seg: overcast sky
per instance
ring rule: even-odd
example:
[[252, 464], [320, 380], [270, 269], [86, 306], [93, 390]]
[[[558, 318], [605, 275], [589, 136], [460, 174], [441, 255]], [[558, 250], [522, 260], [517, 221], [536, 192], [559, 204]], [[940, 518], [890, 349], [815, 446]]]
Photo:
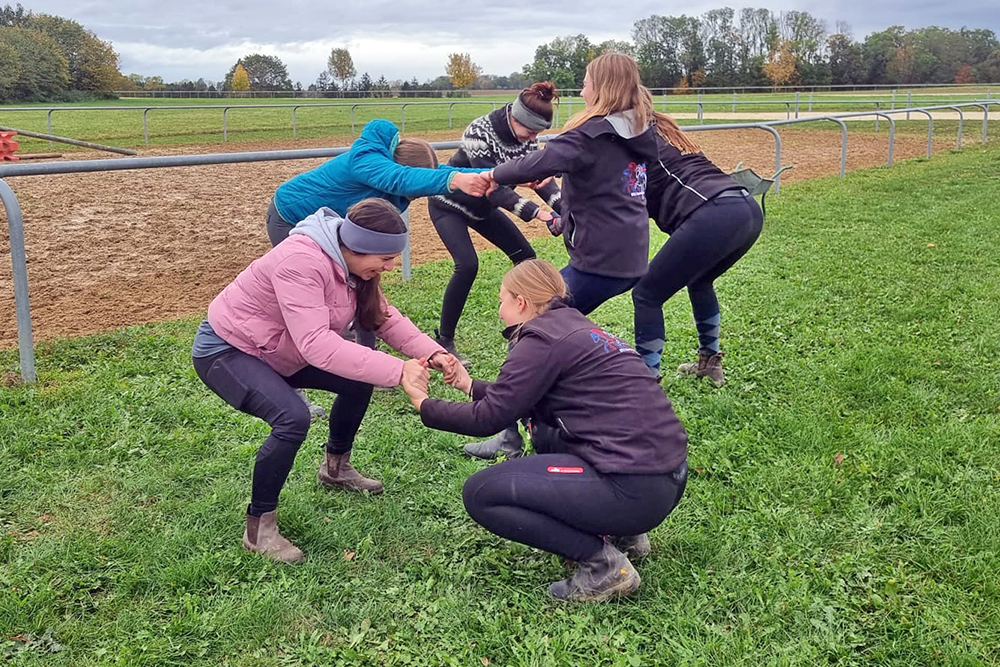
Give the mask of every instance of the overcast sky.
[[162, 76], [166, 82], [188, 79], [221, 80], [240, 56], [256, 52], [278, 56], [287, 65], [291, 79], [309, 85], [324, 68], [331, 47], [348, 46], [359, 76], [366, 71], [375, 79], [384, 74], [389, 80], [416, 77], [422, 81], [443, 74], [446, 57], [451, 52], [468, 52], [487, 74], [510, 74], [532, 59], [535, 47], [559, 36], [582, 33], [596, 42], [611, 38], [628, 40], [633, 22], [654, 14], [697, 16], [715, 7], [767, 7], [773, 11], [806, 10], [825, 20], [831, 32], [837, 20], [849, 23], [855, 40], [897, 23], [909, 29], [933, 25], [952, 28], [988, 28], [1000, 34], [1000, 0], [831, 0], [814, 9], [818, 3], [801, 0], [775, 0], [751, 3], [694, 1], [676, 5], [647, 0], [626, 3], [604, 0], [539, 0], [462, 0], [447, 2], [404, 0], [357, 0], [349, 2], [235, 0], [128, 0], [19, 0], [30, 10], [72, 18], [112, 44], [121, 57], [121, 72]]

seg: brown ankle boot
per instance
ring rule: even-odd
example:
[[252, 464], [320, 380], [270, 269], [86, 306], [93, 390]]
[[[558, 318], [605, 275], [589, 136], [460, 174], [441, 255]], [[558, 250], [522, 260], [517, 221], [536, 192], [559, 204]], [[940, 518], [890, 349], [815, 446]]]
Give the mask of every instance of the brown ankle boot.
[[708, 377], [716, 387], [720, 387], [724, 385], [726, 381], [722, 365], [722, 359], [725, 353], [719, 352], [713, 354], [699, 351], [699, 357], [697, 362], [681, 364], [677, 369], [679, 373], [686, 374], [692, 374], [698, 377]]
[[375, 479], [364, 477], [350, 464], [351, 451], [343, 454], [333, 454], [325, 451], [325, 458], [319, 469], [317, 477], [319, 484], [327, 488], [337, 488], [355, 491], [367, 491], [373, 494], [379, 494], [384, 490], [381, 482]]
[[276, 511], [263, 513], [260, 517], [247, 514], [245, 532], [242, 540], [244, 548], [250, 551], [262, 554], [275, 561], [292, 564], [303, 562], [306, 558], [304, 553], [280, 534], [276, 522]]
[[580, 602], [595, 602], [604, 600], [614, 596], [624, 596], [635, 592], [640, 586], [641, 580], [633, 565], [624, 554], [610, 544], [605, 543], [600, 551], [587, 560], [578, 562], [574, 573], [570, 578], [550, 584], [548, 591], [550, 596], [558, 600]]

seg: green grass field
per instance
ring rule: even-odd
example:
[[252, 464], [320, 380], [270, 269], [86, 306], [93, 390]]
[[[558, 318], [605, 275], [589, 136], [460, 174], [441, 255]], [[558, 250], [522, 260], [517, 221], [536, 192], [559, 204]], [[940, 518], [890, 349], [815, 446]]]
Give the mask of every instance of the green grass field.
[[[295, 113], [295, 138], [352, 137], [371, 119], [385, 117], [402, 126], [405, 115], [405, 131], [415, 133], [464, 128], [470, 121], [494, 108], [490, 101], [505, 102], [510, 96], [499, 94], [468, 99], [366, 99], [352, 100], [322, 99], [125, 99], [72, 105], [79, 107], [116, 106], [124, 110], [63, 110], [52, 113], [52, 134], [122, 147], [144, 146], [143, 109], [150, 106], [167, 108], [150, 110], [148, 117], [149, 146], [223, 143], [223, 107], [233, 107], [226, 120], [226, 132], [230, 142], [289, 140], [293, 138], [292, 108], [254, 108], [266, 104], [301, 105]], [[874, 110], [876, 99], [887, 109], [892, 104], [889, 92], [853, 97], [833, 93], [817, 93], [813, 110], [832, 113]], [[0, 125], [36, 132], [48, 133], [47, 109], [57, 105], [18, 105], [16, 109], [39, 109], [11, 111], [12, 106], [0, 107]], [[794, 100], [794, 93], [765, 94], [740, 94], [736, 112], [786, 112], [785, 101]], [[697, 113], [697, 95], [656, 96], [657, 108], [675, 114]], [[957, 91], [942, 97], [916, 93], [912, 103], [932, 105], [953, 101], [983, 99], [986, 95]], [[732, 95], [708, 94], [703, 97], [704, 113], [709, 116], [714, 112], [733, 113]], [[582, 109], [582, 99], [564, 98], [559, 113], [559, 122], [564, 122], [570, 114]], [[48, 142], [22, 138], [22, 150], [26, 152], [49, 151]], [[808, 93], [800, 95], [800, 112], [809, 110]], [[905, 94], [899, 93], [896, 102], [897, 109], [905, 105]], [[217, 106], [213, 109], [184, 109], [180, 106]], [[351, 106], [354, 102], [360, 105], [354, 111], [353, 130]], [[405, 102], [417, 103], [402, 110], [399, 106]], [[62, 152], [76, 150], [67, 146], [57, 146]], [[686, 125], [698, 121], [684, 118]], [[449, 104], [454, 104], [449, 122]]]
[[[301, 567], [279, 566], [242, 550], [239, 545], [254, 453], [267, 426], [226, 407], [198, 381], [189, 363], [189, 347], [199, 317], [40, 346], [38, 385], [0, 387], [0, 654], [17, 666], [157, 665], [295, 666], [372, 665], [1000, 665], [1000, 331], [998, 327], [1000, 149], [991, 146], [828, 179], [789, 185], [771, 200], [761, 242], [719, 284], [730, 383], [721, 390], [667, 373], [663, 385], [690, 433], [692, 478], [678, 511], [651, 535], [655, 552], [639, 566], [644, 584], [636, 598], [593, 606], [564, 606], [547, 600], [544, 587], [567, 572], [557, 558], [492, 537], [466, 517], [459, 495], [464, 478], [484, 465], [461, 457], [462, 437], [425, 430], [401, 393], [377, 393], [355, 448], [358, 466], [386, 482], [384, 497], [324, 492], [314, 481], [325, 430], [317, 424], [300, 453], [278, 509], [282, 528], [310, 557]], [[495, 311], [496, 290], [507, 260], [490, 251], [459, 329], [458, 343], [484, 378], [496, 373], [505, 348]], [[388, 297], [427, 331], [435, 325], [448, 263], [419, 266], [411, 283], [389, 278]], [[696, 337], [684, 294], [668, 302], [666, 366], [691, 359]], [[621, 296], [596, 311], [593, 319], [630, 339], [631, 303]], [[556, 239], [537, 244], [541, 255], [561, 265], [565, 255]], [[15, 369], [16, 352], [0, 352], [0, 373]], [[438, 381], [432, 393], [461, 399]]]

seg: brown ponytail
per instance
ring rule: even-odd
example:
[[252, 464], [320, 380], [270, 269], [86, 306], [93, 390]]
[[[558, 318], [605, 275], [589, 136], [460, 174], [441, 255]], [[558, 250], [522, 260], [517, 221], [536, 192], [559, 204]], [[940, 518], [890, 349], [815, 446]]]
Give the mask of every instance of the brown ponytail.
[[551, 122], [554, 113], [553, 106], [553, 101], [559, 97], [553, 82], [549, 81], [534, 82], [530, 87], [523, 89], [519, 95], [520, 100], [527, 108]]
[[[347, 216], [351, 221], [359, 226], [373, 231], [391, 234], [401, 234], [406, 232], [406, 226], [399, 212], [394, 205], [385, 200], [377, 198], [369, 198], [356, 203], [348, 209]], [[382, 307], [382, 293], [380, 287], [380, 276], [376, 275], [373, 279], [367, 280], [356, 279], [356, 296], [357, 304], [355, 317], [356, 323], [361, 329], [374, 330], [382, 326], [389, 314]]]
[[676, 148], [683, 154], [697, 153], [701, 152], [700, 146], [684, 132], [680, 128], [674, 119], [667, 114], [653, 111], [655, 119], [658, 133], [667, 143]]

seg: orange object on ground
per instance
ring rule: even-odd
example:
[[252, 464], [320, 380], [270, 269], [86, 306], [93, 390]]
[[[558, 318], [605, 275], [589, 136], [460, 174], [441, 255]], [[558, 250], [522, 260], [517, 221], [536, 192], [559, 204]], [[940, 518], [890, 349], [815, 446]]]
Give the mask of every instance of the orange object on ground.
[[0, 133], [0, 160], [5, 161], [17, 161], [19, 158], [13, 154], [19, 149], [19, 144], [15, 139], [17, 132], [5, 131]]

